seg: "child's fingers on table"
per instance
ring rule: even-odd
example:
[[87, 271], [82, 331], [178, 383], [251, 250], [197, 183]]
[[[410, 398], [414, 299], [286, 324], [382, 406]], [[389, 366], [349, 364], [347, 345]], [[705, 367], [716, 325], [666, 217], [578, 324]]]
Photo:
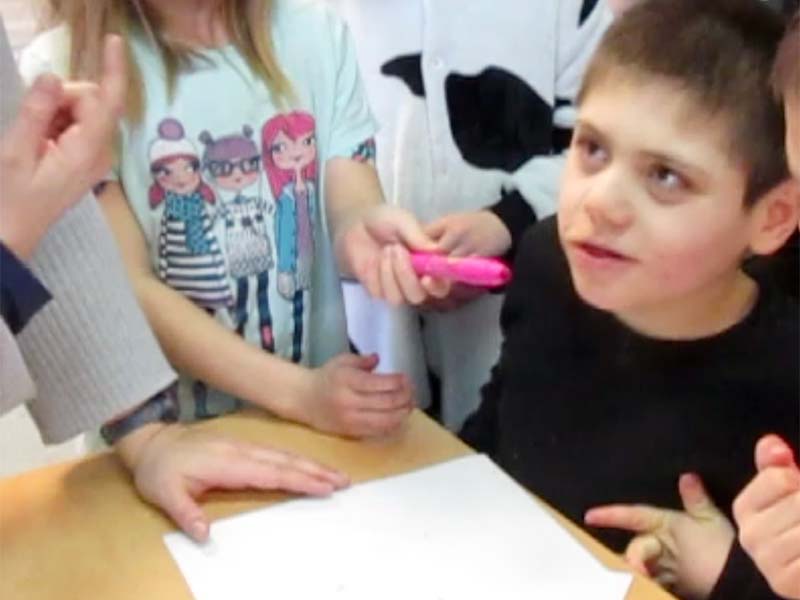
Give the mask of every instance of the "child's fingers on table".
[[209, 463], [205, 471], [194, 475], [202, 478], [206, 489], [219, 489], [238, 490], [242, 489], [279, 490], [317, 495], [327, 495], [334, 491], [333, 483], [316, 477], [294, 467], [290, 464], [279, 464], [274, 461], [264, 461], [250, 456], [245, 452], [240, 452], [233, 458], [217, 464]]
[[348, 385], [354, 390], [358, 392], [370, 394], [375, 393], [389, 393], [398, 392], [406, 389], [408, 385], [405, 375], [399, 374], [384, 374], [353, 370], [348, 375]]
[[397, 430], [406, 422], [409, 412], [408, 410], [400, 410], [402, 411], [386, 412], [362, 411], [352, 417], [351, 422], [352, 435], [360, 437], [376, 437], [390, 434]]
[[186, 488], [182, 486], [180, 481], [176, 480], [168, 486], [161, 488], [158, 496], [149, 498], [165, 512], [178, 526], [182, 530], [196, 541], [203, 542], [208, 539], [209, 529], [209, 520], [199, 505]]
[[641, 533], [651, 533], [661, 530], [665, 524], [666, 514], [664, 510], [644, 505], [610, 505], [590, 509], [585, 516], [586, 524], [597, 527], [619, 529]]
[[760, 472], [748, 485], [735, 501], [733, 507], [734, 515], [739, 522], [758, 513], [779, 502], [782, 498], [800, 494], [800, 473], [793, 467], [770, 467]]
[[360, 394], [358, 399], [353, 407], [358, 411], [385, 413], [388, 412], [407, 412], [414, 407], [413, 395], [406, 389], [395, 392], [391, 392]]
[[349, 479], [345, 474], [337, 470], [300, 455], [289, 452], [251, 443], [241, 443], [241, 450], [252, 458], [261, 462], [285, 468], [295, 469], [317, 479], [330, 483], [338, 489], [349, 485]]
[[403, 247], [399, 245], [390, 247], [390, 251], [393, 265], [393, 269], [401, 292], [404, 299], [411, 304], [417, 305], [423, 302], [426, 298], [426, 293], [420, 282], [419, 277], [416, 273], [412, 265], [409, 252]]

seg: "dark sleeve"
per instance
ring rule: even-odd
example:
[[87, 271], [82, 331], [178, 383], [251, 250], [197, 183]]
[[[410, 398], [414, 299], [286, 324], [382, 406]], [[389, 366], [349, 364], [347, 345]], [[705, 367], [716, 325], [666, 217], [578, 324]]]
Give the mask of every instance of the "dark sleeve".
[[510, 191], [503, 190], [501, 199], [487, 209], [497, 216], [508, 230], [511, 237], [511, 247], [504, 257], [508, 261], [513, 263], [522, 237], [528, 227], [537, 221], [536, 215], [531, 206], [517, 190]]
[[781, 600], [781, 597], [773, 592], [766, 580], [737, 541], [733, 545], [722, 573], [710, 595], [707, 600]]
[[476, 451], [492, 456], [496, 453], [498, 442], [498, 408], [503, 389], [501, 370], [502, 360], [492, 369], [490, 380], [481, 390], [481, 403], [478, 409], [467, 419], [458, 436]]
[[539, 282], [543, 276], [539, 262], [552, 263], [549, 259], [551, 252], [543, 252], [541, 248], [557, 247], [555, 220], [549, 218], [530, 228], [521, 236], [519, 248], [514, 265], [514, 276], [508, 288], [501, 312], [500, 323], [503, 336], [503, 342], [499, 361], [492, 370], [490, 380], [481, 390], [482, 399], [478, 410], [467, 419], [459, 434], [463, 441], [478, 451], [493, 456], [498, 449], [500, 427], [500, 408], [503, 396], [508, 393], [506, 375], [509, 371], [512, 355], [524, 352], [520, 344], [526, 336], [525, 321], [531, 317], [532, 293], [531, 282]]
[[32, 317], [37, 312], [51, 299], [49, 292], [18, 258], [0, 241], [0, 312], [4, 321], [14, 335], [18, 334]]

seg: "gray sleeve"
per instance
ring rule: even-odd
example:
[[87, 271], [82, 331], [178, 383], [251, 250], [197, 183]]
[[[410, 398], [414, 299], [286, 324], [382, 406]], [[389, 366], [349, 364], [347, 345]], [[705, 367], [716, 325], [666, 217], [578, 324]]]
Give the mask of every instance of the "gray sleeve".
[[[51, 228], [36, 251], [29, 266], [54, 297], [29, 323], [17, 338], [18, 345], [37, 390], [36, 398], [29, 403], [29, 409], [46, 443], [58, 443], [84, 431], [96, 428], [113, 417], [145, 401], [174, 381], [175, 375], [165, 358], [134, 296], [118, 249], [97, 201], [88, 195]], [[19, 93], [19, 82], [3, 30], [0, 26], [0, 73], [2, 77], [3, 103], [15, 106]], [[3, 110], [0, 115], [7, 116], [11, 114]]]

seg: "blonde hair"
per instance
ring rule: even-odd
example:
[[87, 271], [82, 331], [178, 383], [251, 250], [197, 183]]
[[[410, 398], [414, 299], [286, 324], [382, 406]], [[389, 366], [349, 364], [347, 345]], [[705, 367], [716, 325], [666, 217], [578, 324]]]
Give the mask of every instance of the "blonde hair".
[[[49, 7], [48, 25], [67, 25], [71, 39], [70, 58], [70, 77], [96, 80], [100, 75], [103, 40], [106, 34], [119, 34], [126, 40], [133, 31], [140, 30], [152, 40], [161, 55], [167, 76], [169, 89], [171, 94], [180, 70], [191, 61], [193, 49], [167, 39], [161, 32], [161, 24], [158, 15], [141, 0], [47, 0]], [[243, 56], [253, 71], [265, 82], [277, 102], [292, 97], [291, 85], [281, 69], [274, 52], [269, 24], [273, 7], [273, 0], [227, 0], [219, 3], [220, 16], [231, 42]], [[144, 110], [143, 81], [139, 70], [131, 60], [129, 67], [130, 77], [127, 108], [129, 118], [140, 120]]]

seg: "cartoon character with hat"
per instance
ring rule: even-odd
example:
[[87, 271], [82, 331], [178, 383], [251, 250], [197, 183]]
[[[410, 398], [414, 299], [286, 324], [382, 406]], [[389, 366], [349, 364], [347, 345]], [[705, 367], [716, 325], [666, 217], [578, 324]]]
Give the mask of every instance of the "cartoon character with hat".
[[204, 308], [212, 310], [232, 305], [233, 299], [228, 281], [224, 258], [212, 229], [212, 220], [207, 208], [215, 203], [214, 193], [201, 177], [199, 156], [192, 142], [186, 138], [183, 126], [176, 119], [168, 118], [159, 123], [157, 139], [151, 143], [149, 151], [150, 168], [154, 181], [149, 191], [149, 205], [154, 210], [164, 205], [159, 238], [159, 276], [167, 284]]

